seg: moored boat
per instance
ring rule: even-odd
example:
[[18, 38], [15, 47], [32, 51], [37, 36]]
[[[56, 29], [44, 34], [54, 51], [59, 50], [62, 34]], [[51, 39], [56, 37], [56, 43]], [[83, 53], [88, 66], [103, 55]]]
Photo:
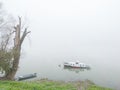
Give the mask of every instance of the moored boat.
[[85, 68], [90, 67], [88, 65], [84, 63], [81, 63], [78, 61], [74, 62], [64, 62], [64, 67], [68, 67], [79, 68]]
[[37, 73], [32, 73], [34, 74], [29, 74], [17, 77], [15, 80], [19, 81], [29, 79], [37, 77]]

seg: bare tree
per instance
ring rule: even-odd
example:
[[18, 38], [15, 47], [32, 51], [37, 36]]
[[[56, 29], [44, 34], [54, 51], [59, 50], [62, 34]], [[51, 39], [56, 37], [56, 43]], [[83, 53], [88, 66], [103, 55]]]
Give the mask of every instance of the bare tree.
[[[7, 38], [2, 41], [4, 42], [1, 42], [0, 55], [1, 53], [0, 57], [0, 61], [4, 64], [0, 65], [0, 70], [4, 72], [4, 76], [0, 78], [0, 79], [13, 80], [14, 80], [14, 77], [17, 71], [19, 63], [21, 51], [21, 47], [24, 40], [28, 33], [30, 33], [30, 32], [29, 30], [28, 32], [26, 27], [23, 31], [23, 33], [21, 33], [21, 17], [19, 17], [19, 22], [15, 27], [14, 25], [14, 30], [11, 31], [13, 32], [8, 32], [10, 33], [5, 36]], [[13, 46], [11, 47], [9, 47], [9, 42], [11, 37], [14, 38], [13, 42]]]

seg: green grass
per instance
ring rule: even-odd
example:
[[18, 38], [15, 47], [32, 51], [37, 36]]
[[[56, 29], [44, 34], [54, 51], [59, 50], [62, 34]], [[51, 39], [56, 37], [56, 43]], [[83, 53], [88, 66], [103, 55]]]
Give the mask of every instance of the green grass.
[[89, 90], [113, 90], [109, 88], [100, 87], [95, 85], [91, 85], [88, 89]]
[[66, 82], [68, 83], [56, 81], [44, 80], [38, 80], [36, 81], [30, 81], [32, 82], [28, 81], [30, 82], [24, 81], [25, 82], [10, 81], [0, 81], [0, 90], [113, 90], [111, 89], [105, 88], [94, 85], [88, 85], [90, 86], [85, 89], [84, 87], [85, 86], [80, 83], [76, 82]]

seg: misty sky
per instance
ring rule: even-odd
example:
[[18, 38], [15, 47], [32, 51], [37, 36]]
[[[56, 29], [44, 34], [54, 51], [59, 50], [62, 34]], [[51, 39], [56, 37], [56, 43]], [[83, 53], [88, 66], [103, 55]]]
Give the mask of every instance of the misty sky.
[[[60, 72], [60, 70], [57, 71], [58, 65], [66, 61], [74, 61], [78, 60], [87, 64], [91, 64], [92, 68], [91, 72], [78, 74], [78, 78], [81, 80], [82, 76], [93, 81], [99, 85], [105, 85], [110, 87], [114, 86], [115, 87], [119, 87], [120, 80], [119, 79], [120, 73], [119, 69], [120, 67], [119, 62], [120, 64], [120, 0], [0, 0], [3, 4], [3, 8], [6, 12], [10, 14], [17, 20], [19, 15], [22, 17], [23, 25], [29, 27], [28, 30], [32, 32], [25, 38], [25, 42], [23, 43], [21, 61], [18, 75], [23, 75], [27, 73], [35, 72], [40, 73], [40, 77], [45, 76], [51, 79], [51, 78], [60, 77], [62, 81], [65, 75]], [[65, 78], [77, 78], [75, 75], [70, 74]], [[66, 70], [65, 73], [67, 76]]]
[[120, 1], [118, 0], [1, 0], [3, 3], [3, 7], [7, 12], [11, 14], [16, 18], [18, 17], [16, 16], [22, 16], [24, 23], [30, 28], [28, 28], [31, 32], [31, 33], [25, 41], [23, 46], [23, 53], [24, 51], [27, 55], [27, 52], [31, 54], [31, 57], [44, 56], [42, 57], [50, 56], [55, 57], [53, 56], [58, 56], [58, 57], [66, 55], [70, 56], [71, 55], [75, 56], [84, 55], [88, 55], [88, 56], [101, 54], [101, 56], [104, 54], [109, 53], [106, 55], [113, 55], [114, 52], [119, 53], [120, 53]]

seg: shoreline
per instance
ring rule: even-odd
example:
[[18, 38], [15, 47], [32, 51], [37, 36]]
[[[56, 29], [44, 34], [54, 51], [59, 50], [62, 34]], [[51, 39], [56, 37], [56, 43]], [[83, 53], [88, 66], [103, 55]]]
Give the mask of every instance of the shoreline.
[[46, 78], [42, 79], [33, 80], [19, 81], [0, 81], [0, 90], [112, 90], [112, 89], [104, 87], [102, 87], [93, 83], [93, 82], [89, 80], [81, 81], [70, 81], [64, 82], [66, 81], [58, 81], [50, 80]]

